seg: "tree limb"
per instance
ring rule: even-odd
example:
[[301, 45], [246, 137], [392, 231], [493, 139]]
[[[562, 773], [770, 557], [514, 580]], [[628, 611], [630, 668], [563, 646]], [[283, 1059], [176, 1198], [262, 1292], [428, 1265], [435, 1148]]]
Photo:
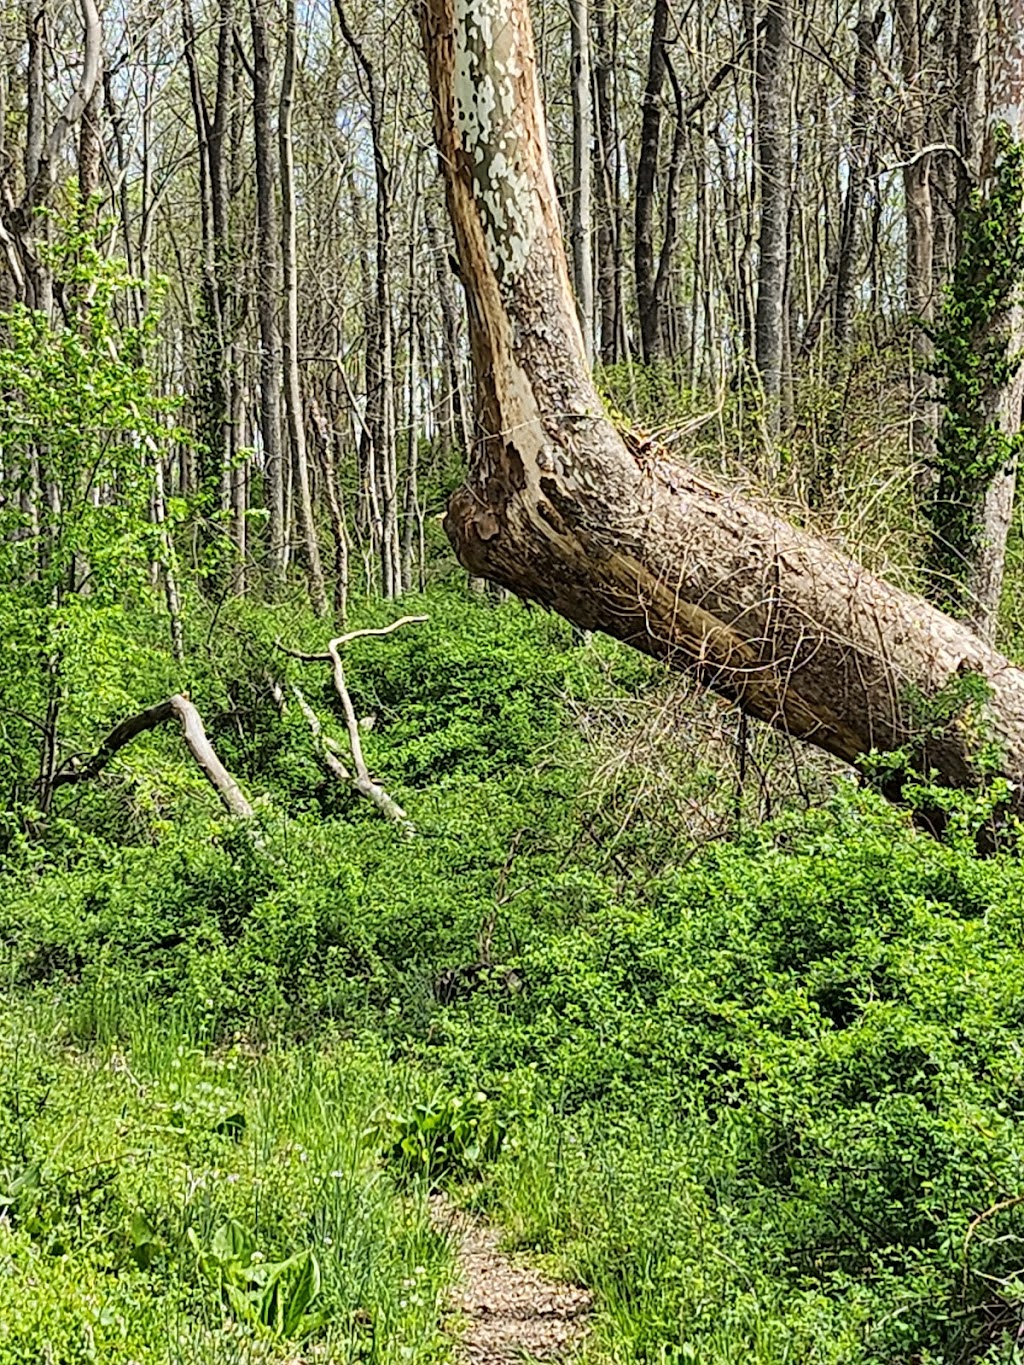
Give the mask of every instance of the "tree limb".
[[172, 718], [178, 720], [187, 747], [229, 814], [237, 818], [246, 819], [253, 817], [253, 809], [238, 784], [220, 761], [206, 733], [198, 711], [186, 694], [176, 694], [120, 722], [107, 736], [94, 755], [81, 766], [64, 766], [54, 774], [49, 784], [51, 792], [60, 787], [95, 778], [101, 774], [120, 750], [141, 734], [154, 729]]
[[95, 0], [80, 0], [80, 8], [84, 26], [83, 64], [81, 80], [55, 122], [47, 140], [34, 179], [26, 188], [23, 203], [26, 215], [41, 204], [55, 183], [57, 158], [71, 129], [80, 118], [89, 104], [99, 78], [102, 60], [102, 22]]
[[371, 775], [363, 753], [358, 718], [346, 683], [340, 651], [344, 646], [359, 638], [388, 636], [403, 625], [427, 621], [426, 615], [403, 616], [386, 627], [358, 629], [329, 640], [326, 653], [304, 653], [290, 649], [278, 641], [277, 646], [283, 653], [302, 662], [326, 662], [332, 665], [332, 679], [344, 712], [354, 775], [339, 760], [335, 745], [323, 734], [320, 721], [298, 688], [293, 686], [293, 693], [312, 731], [316, 748], [324, 764], [335, 777], [349, 784], [410, 836], [415, 834], [415, 826], [405, 811]]
[[340, 648], [359, 638], [386, 636], [402, 626], [408, 624], [424, 622], [430, 618], [424, 615], [404, 616], [387, 627], [360, 629], [335, 638], [329, 643], [327, 653], [305, 653], [288, 648], [278, 640], [275, 646], [283, 653], [302, 662], [333, 662], [332, 649]]

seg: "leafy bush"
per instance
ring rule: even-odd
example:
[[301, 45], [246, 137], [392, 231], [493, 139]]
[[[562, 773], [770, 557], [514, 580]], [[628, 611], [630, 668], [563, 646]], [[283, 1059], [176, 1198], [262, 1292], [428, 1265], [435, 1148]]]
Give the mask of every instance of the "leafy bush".
[[504, 1112], [480, 1090], [464, 1096], [439, 1088], [429, 1099], [417, 1101], [407, 1111], [388, 1113], [385, 1128], [389, 1145], [388, 1155], [412, 1175], [422, 1175], [435, 1182], [445, 1177], [474, 1175], [497, 1158], [514, 1115]]
[[[586, 923], [538, 931], [516, 962], [530, 988], [511, 1003], [482, 992], [449, 1012], [442, 1026], [454, 1085], [472, 1068], [484, 1086], [525, 1066], [544, 1080], [552, 1109], [539, 1137], [543, 1156], [525, 1162], [520, 1151], [499, 1163], [499, 1196], [528, 1239], [559, 1248], [597, 1287], [637, 1360], [659, 1359], [654, 1347], [693, 1347], [699, 1359], [734, 1359], [738, 1346], [771, 1360], [782, 1347], [765, 1345], [764, 1297], [805, 1360], [959, 1359], [995, 1343], [1014, 1320], [1024, 1227], [1015, 1199], [1024, 1177], [1019, 1059], [1021, 940], [1024, 873], [1014, 857], [980, 860], [960, 845], [943, 845], [910, 832], [905, 819], [870, 794], [849, 790], [827, 810], [775, 822], [736, 845], [719, 846], [627, 907], [593, 898]], [[722, 1328], [720, 1303], [748, 1304]]]

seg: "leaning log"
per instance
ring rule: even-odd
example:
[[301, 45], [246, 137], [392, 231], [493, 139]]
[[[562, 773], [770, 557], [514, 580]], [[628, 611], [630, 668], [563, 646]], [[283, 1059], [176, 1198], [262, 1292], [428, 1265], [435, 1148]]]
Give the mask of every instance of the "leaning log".
[[1024, 788], [1024, 673], [961, 626], [914, 596], [900, 591], [836, 550], [671, 459], [661, 448], [621, 432], [608, 420], [590, 376], [569, 282], [537, 78], [528, 0], [422, 0], [422, 29], [432, 91], [435, 133], [467, 299], [476, 394], [476, 435], [466, 483], [452, 498], [444, 525], [465, 568], [553, 609], [584, 629], [602, 630], [678, 668], [694, 669], [709, 686], [754, 716], [855, 764], [870, 752], [912, 748], [916, 762], [952, 786], [975, 784], [977, 733], [955, 721], [939, 729], [921, 725], [922, 707], [965, 674], [981, 675], [990, 690], [989, 714], [1019, 809]]

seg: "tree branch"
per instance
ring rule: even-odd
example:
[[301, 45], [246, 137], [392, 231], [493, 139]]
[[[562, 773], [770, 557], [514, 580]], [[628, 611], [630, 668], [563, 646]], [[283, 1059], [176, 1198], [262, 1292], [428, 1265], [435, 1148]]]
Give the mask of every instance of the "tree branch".
[[33, 181], [26, 186], [23, 204], [26, 214], [30, 214], [45, 198], [54, 185], [56, 177], [55, 164], [70, 130], [83, 114], [90, 102], [100, 75], [102, 56], [102, 23], [95, 0], [80, 0], [80, 8], [84, 26], [84, 41], [83, 66], [81, 80], [54, 124], [47, 140]]
[[351, 756], [355, 772], [353, 776], [341, 762], [332, 741], [322, 733], [321, 723], [299, 689], [293, 686], [293, 693], [312, 731], [316, 748], [324, 764], [335, 777], [349, 784], [410, 836], [415, 834], [415, 826], [405, 811], [371, 775], [363, 754], [359, 723], [346, 681], [340, 651], [344, 646], [359, 638], [387, 636], [404, 625], [423, 622], [429, 619], [423, 615], [404, 616], [385, 627], [359, 629], [331, 639], [326, 653], [305, 653], [289, 649], [278, 641], [276, 647], [289, 656], [303, 662], [326, 662], [332, 665], [332, 679], [344, 712]]
[[70, 767], [66, 765], [55, 773], [49, 784], [51, 792], [60, 787], [95, 778], [101, 774], [120, 750], [141, 734], [154, 729], [172, 718], [178, 720], [187, 747], [230, 815], [247, 820], [253, 816], [253, 809], [238, 784], [220, 761], [206, 733], [198, 710], [185, 694], [175, 695], [123, 720], [110, 732], [94, 755], [81, 766]]
[[335, 638], [329, 643], [327, 653], [305, 653], [291, 649], [284, 645], [279, 640], [275, 642], [278, 649], [283, 653], [302, 662], [333, 662], [332, 649], [340, 648], [359, 638], [386, 636], [406, 624], [421, 623], [430, 619], [424, 615], [404, 616], [387, 627], [360, 629]]

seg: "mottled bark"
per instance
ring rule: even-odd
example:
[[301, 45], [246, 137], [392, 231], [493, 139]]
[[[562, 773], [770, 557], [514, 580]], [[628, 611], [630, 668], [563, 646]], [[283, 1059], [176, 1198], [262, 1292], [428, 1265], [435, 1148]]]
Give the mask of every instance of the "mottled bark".
[[1005, 749], [1004, 772], [1018, 784], [1024, 777], [1024, 675], [966, 629], [813, 538], [670, 460], [658, 446], [615, 429], [605, 416], [586, 364], [561, 238], [526, 0], [426, 0], [422, 13], [438, 143], [469, 307], [479, 433], [467, 482], [452, 498], [445, 525], [465, 567], [550, 607], [585, 629], [602, 629], [677, 667], [695, 669], [709, 685], [753, 715], [853, 763], [872, 750], [912, 745], [945, 782], [967, 786], [976, 780], [969, 735], [957, 724], [937, 736], [919, 734], [912, 693], [927, 699], [966, 672], [981, 674], [990, 685], [993, 733]]
[[[994, 8], [994, 69], [992, 73], [990, 104], [981, 169], [983, 195], [999, 176], [1003, 152], [998, 138], [1001, 132], [1017, 147], [1024, 139], [1024, 0], [1008, 0]], [[1013, 515], [1018, 463], [1016, 451], [1012, 446], [1010, 455], [987, 486], [979, 513], [980, 534], [977, 552], [969, 568], [967, 583], [970, 622], [985, 639], [994, 639], [1005, 567], [1007, 541]], [[990, 336], [980, 338], [980, 346], [995, 343], [1011, 360], [1010, 373], [1003, 384], [994, 385], [981, 395], [985, 419], [1012, 441], [1021, 431], [1024, 396], [1024, 300], [1022, 294], [1023, 281], [1018, 280], [1007, 309], [993, 320]], [[1017, 203], [1017, 233], [1024, 224], [1024, 204]]]

